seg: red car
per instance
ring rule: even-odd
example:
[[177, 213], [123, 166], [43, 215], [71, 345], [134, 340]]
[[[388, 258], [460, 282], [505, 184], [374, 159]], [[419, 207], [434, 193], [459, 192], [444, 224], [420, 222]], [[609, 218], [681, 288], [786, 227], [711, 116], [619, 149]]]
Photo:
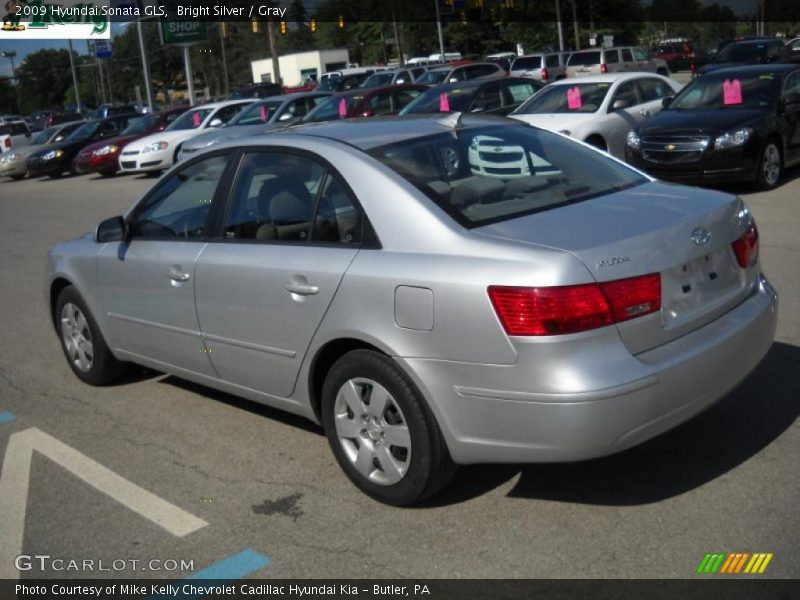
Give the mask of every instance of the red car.
[[151, 114], [146, 114], [132, 120], [129, 125], [119, 136], [97, 142], [82, 149], [75, 160], [74, 165], [76, 171], [81, 174], [97, 172], [105, 176], [112, 176], [119, 170], [118, 159], [119, 154], [123, 147], [129, 143], [150, 134], [163, 130], [181, 114], [186, 111], [188, 107], [182, 107]]
[[323, 102], [302, 119], [303, 123], [335, 120], [341, 118], [367, 117], [391, 115], [396, 114], [428, 88], [424, 85], [405, 84], [391, 86], [351, 90], [335, 94]]

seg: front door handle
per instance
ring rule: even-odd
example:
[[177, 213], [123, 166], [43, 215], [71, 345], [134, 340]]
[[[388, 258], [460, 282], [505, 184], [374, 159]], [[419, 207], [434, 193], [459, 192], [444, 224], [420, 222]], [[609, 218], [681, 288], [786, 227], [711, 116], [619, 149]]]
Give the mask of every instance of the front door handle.
[[173, 265], [170, 269], [167, 275], [171, 280], [178, 282], [187, 282], [191, 278], [190, 274], [183, 271], [179, 265]]
[[294, 282], [289, 282], [285, 284], [285, 289], [291, 293], [305, 296], [310, 295], [316, 295], [319, 291], [319, 287], [314, 285], [300, 283]]

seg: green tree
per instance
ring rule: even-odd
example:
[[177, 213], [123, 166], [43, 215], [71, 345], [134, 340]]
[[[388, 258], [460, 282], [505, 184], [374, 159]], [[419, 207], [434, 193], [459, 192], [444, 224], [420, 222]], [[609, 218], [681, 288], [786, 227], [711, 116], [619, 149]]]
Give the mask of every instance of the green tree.
[[72, 85], [72, 78], [70, 66], [69, 53], [66, 49], [42, 49], [27, 55], [16, 70], [21, 91], [24, 90], [24, 94], [20, 94], [21, 109], [25, 113], [38, 109], [58, 107], [63, 107], [66, 92]]
[[0, 79], [0, 113], [16, 113], [17, 111], [16, 100], [13, 86], [9, 78]]

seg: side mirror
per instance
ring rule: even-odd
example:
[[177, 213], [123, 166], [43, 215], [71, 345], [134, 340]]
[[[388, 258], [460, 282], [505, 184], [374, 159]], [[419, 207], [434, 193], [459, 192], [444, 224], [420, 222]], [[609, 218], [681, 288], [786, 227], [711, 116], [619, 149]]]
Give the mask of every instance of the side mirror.
[[127, 236], [127, 226], [123, 216], [116, 216], [102, 221], [97, 227], [95, 231], [95, 243], [102, 243], [120, 241], [124, 241]]
[[624, 109], [631, 105], [630, 101], [626, 99], [618, 99], [613, 102], [612, 108], [612, 112], [613, 111]]
[[209, 123], [209, 127], [213, 128], [222, 126], [223, 124], [222, 120], [218, 118], [215, 118]]
[[671, 96], [667, 96], [662, 99], [662, 108], [668, 108], [672, 103], [675, 97]]

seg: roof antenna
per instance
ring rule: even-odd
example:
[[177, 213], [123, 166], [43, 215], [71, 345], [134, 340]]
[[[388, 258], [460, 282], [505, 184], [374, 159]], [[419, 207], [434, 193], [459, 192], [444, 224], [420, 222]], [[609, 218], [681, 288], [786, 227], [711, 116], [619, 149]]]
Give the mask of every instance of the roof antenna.
[[454, 130], [458, 129], [462, 127], [462, 112], [454, 112], [441, 119], [437, 119], [436, 123], [443, 126]]

